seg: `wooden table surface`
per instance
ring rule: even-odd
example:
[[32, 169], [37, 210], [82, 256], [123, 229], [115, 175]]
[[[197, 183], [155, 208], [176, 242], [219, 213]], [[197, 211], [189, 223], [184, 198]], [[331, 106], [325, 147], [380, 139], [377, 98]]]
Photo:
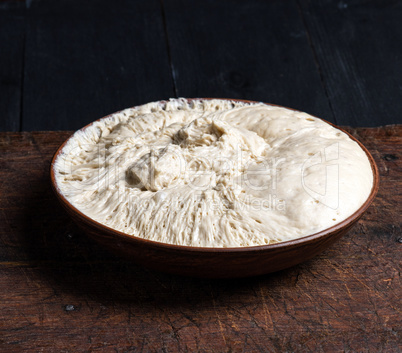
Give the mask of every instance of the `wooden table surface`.
[[81, 233], [58, 204], [51, 191], [49, 179], [49, 168], [52, 155], [71, 132], [0, 133], [0, 352], [302, 352], [398, 352], [402, 351], [401, 248], [402, 125], [386, 127], [347, 129], [368, 147], [377, 162], [382, 178], [379, 193], [373, 204], [354, 229], [329, 249], [308, 262], [271, 275], [237, 280], [212, 280], [178, 277], [148, 270], [112, 255]]
[[320, 117], [340, 125], [373, 127], [402, 122], [402, 0], [202, 0], [196, 1], [168, 0], [0, 0], [0, 131], [75, 130], [103, 116], [128, 107], [173, 97], [213, 97], [249, 99], [291, 107]]

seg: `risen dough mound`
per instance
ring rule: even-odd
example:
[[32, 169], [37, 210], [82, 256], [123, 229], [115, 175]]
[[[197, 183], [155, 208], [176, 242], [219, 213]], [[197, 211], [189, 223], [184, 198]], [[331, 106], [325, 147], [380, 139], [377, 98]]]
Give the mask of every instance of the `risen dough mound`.
[[248, 104], [223, 100], [187, 101], [183, 99], [173, 99], [168, 102], [157, 102], [119, 112], [94, 123], [83, 131], [78, 131], [67, 143], [55, 164], [57, 186], [66, 198], [79, 210], [100, 223], [128, 234], [146, 239], [172, 244], [203, 247], [239, 247], [269, 244], [309, 235], [329, 227], [345, 219], [356, 211], [368, 197], [373, 183], [370, 163], [364, 151], [345, 134], [319, 119], [303, 113], [263, 104]]

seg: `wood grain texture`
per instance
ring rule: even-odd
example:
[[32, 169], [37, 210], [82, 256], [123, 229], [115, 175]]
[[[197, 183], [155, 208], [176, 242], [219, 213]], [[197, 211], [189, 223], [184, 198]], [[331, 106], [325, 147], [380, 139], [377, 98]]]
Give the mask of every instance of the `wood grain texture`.
[[327, 0], [323, 1], [297, 0], [300, 4], [305, 23], [321, 70], [323, 79], [334, 114], [339, 124], [349, 124], [353, 126], [377, 126], [383, 124], [402, 123], [402, 118], [400, 113], [402, 109], [402, 64], [401, 45], [402, 39], [401, 22], [402, 14], [402, 1], [395, 0], [373, 1], [362, 0], [342, 1]]
[[401, 267], [400, 258], [402, 242], [401, 229], [402, 125], [380, 128], [348, 130], [366, 145], [375, 158], [381, 172], [381, 184], [378, 196], [359, 224], [345, 237], [319, 256], [301, 265], [270, 275], [239, 280], [203, 280], [172, 276], [144, 269], [108, 253], [80, 232], [61, 208], [52, 194], [48, 177], [51, 156], [71, 132], [0, 133], [0, 297], [0, 352], [86, 352], [90, 351], [135, 352], [159, 351], [250, 352], [332, 352], [347, 351], [370, 352], [396, 352], [401, 350]]
[[190, 98], [201, 97], [236, 98], [254, 100], [277, 104], [301, 110], [333, 122], [336, 122], [330, 109], [309, 42], [296, 2], [292, 1], [216, 1], [212, 0], [193, 2], [177, 0], [164, 0], [164, 7], [173, 74], [178, 96]]
[[91, 0], [87, 1], [67, 0], [58, 1], [46, 0], [38, 1], [32, 0], [27, 15], [27, 26], [23, 121], [22, 130], [49, 130], [78, 129], [92, 121], [111, 113], [128, 107], [155, 100], [166, 99], [174, 95], [163, 24], [161, 7], [159, 0], [141, 1], [116, 0], [112, 2]]

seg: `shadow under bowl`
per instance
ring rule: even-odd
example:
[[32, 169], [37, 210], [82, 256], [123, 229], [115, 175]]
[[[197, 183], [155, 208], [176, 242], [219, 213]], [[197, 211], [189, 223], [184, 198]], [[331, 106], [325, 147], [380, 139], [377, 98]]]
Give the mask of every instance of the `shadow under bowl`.
[[[232, 248], [212, 248], [175, 245], [152, 241], [129, 235], [106, 226], [92, 219], [81, 212], [68, 201], [61, 192], [56, 183], [54, 164], [69, 139], [60, 146], [53, 158], [50, 171], [51, 177], [51, 183], [55, 194], [63, 207], [82, 230], [96, 241], [119, 256], [123, 256], [140, 265], [159, 271], [181, 275], [208, 278], [236, 278], [260, 275], [275, 272], [295, 265], [310, 259], [323, 251], [349, 231], [352, 227], [363, 215], [374, 199], [379, 187], [379, 175], [377, 166], [372, 156], [362, 144], [347, 132], [336, 126], [324, 120], [328, 124], [345, 133], [353, 140], [357, 142], [369, 159], [373, 175], [373, 185], [370, 193], [366, 201], [356, 212], [346, 219], [331, 227], [320, 232], [293, 240], [268, 245]], [[234, 99], [227, 100], [250, 103], [258, 103], [253, 101]], [[195, 98], [187, 101], [200, 100], [207, 100], [211, 98]], [[80, 130], [86, 129], [93, 124], [89, 124]], [[272, 104], [267, 105], [277, 106]]]

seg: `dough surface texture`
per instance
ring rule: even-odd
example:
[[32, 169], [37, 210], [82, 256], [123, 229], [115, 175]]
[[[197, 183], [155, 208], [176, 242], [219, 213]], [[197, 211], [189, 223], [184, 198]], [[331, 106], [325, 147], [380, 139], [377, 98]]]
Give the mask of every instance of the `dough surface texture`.
[[109, 227], [133, 236], [164, 243], [197, 247], [244, 247], [270, 244], [294, 239], [316, 233], [340, 222], [354, 213], [368, 199], [373, 183], [373, 175], [368, 157], [358, 144], [341, 131], [319, 119], [305, 113], [261, 103], [247, 103], [225, 100], [198, 100], [172, 99], [166, 102], [156, 102], [118, 112], [95, 122], [85, 129], [77, 131], [64, 147], [54, 165], [57, 186], [69, 202], [87, 216]]

